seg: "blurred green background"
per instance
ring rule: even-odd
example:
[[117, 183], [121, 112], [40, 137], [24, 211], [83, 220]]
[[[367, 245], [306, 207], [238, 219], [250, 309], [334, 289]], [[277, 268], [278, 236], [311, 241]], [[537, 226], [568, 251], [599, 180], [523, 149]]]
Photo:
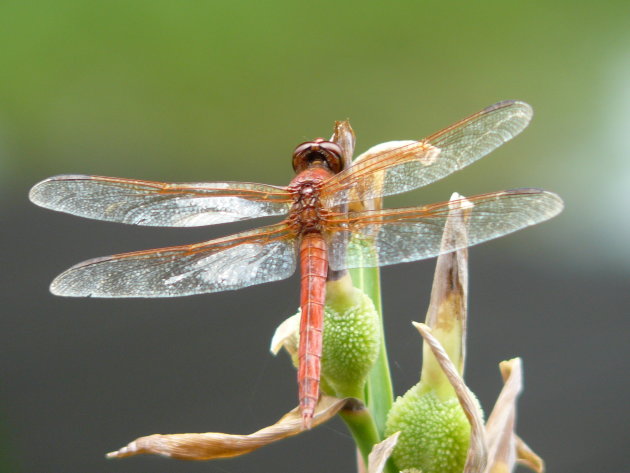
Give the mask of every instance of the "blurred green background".
[[[627, 470], [627, 319], [629, 303], [630, 67], [630, 4], [627, 0], [602, 2], [326, 1], [59, 1], [0, 2], [0, 190], [2, 289], [0, 356], [0, 470], [9, 472], [183, 471], [354, 471], [352, 442], [338, 422], [237, 460], [193, 464], [150, 457], [106, 462], [102, 455], [143, 434], [211, 430], [247, 433], [268, 424], [295, 404], [294, 375], [286, 359], [274, 360], [266, 351], [275, 326], [298, 304], [297, 279], [230, 293], [173, 300], [64, 300], [50, 296], [46, 286], [55, 274], [80, 260], [104, 254], [207, 239], [256, 225], [250, 223], [189, 230], [136, 228], [78, 219], [42, 210], [27, 202], [28, 187], [47, 176], [65, 173], [98, 174], [170, 181], [238, 180], [285, 184], [291, 179], [290, 154], [297, 143], [331, 133], [334, 120], [349, 118], [356, 132], [358, 152], [382, 141], [420, 138], [501, 99], [521, 99], [535, 107], [534, 121], [523, 134], [474, 166], [429, 187], [387, 200], [389, 206], [418, 204], [447, 199], [453, 190], [466, 195], [528, 185], [558, 192], [566, 201], [566, 212], [549, 223], [471, 250], [471, 325], [468, 378], [488, 412], [501, 384], [495, 363], [518, 354], [525, 358], [526, 388], [520, 405], [519, 434], [548, 461], [549, 471], [618, 472]], [[434, 261], [385, 269], [383, 277], [387, 327], [397, 395], [416, 381], [421, 345], [409, 322], [424, 317]]]

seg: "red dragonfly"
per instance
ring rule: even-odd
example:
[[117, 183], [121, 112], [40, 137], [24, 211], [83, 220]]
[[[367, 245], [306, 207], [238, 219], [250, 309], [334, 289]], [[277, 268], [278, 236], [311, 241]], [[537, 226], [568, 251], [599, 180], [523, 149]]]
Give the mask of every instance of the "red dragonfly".
[[[381, 266], [427, 258], [458, 249], [441, 247], [442, 232], [454, 203], [445, 202], [410, 208], [353, 211], [352, 204], [420, 188], [474, 162], [524, 130], [531, 118], [533, 109], [523, 102], [504, 100], [422, 140], [386, 143], [373, 148], [349, 165], [354, 148], [354, 134], [347, 122], [338, 122], [331, 142], [321, 138], [298, 145], [293, 154], [293, 167], [297, 176], [285, 187], [254, 183], [225, 182], [176, 184], [120, 178], [66, 174], [44, 180], [33, 187], [29, 197], [36, 205], [84, 217], [138, 225], [186, 227], [209, 225], [266, 216], [288, 214], [280, 223], [201, 243], [126, 253], [88, 260], [65, 271], [52, 282], [51, 291], [56, 295], [106, 297], [171, 297], [230, 290], [291, 277], [299, 260], [301, 272], [301, 314], [298, 381], [300, 406], [305, 427], [309, 427], [318, 398], [325, 284], [328, 270]], [[561, 211], [563, 204], [557, 195], [537, 189], [516, 189], [467, 197], [473, 206], [468, 225], [468, 246], [547, 220]], [[366, 253], [355, 250], [367, 244], [374, 250]]]

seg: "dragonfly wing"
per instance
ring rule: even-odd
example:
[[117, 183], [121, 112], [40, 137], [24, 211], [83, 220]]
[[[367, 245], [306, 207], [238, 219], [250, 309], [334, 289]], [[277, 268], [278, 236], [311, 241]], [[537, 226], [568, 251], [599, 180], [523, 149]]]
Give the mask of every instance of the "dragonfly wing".
[[63, 175], [47, 179], [35, 185], [29, 195], [32, 202], [43, 207], [89, 218], [137, 225], [187, 227], [209, 225], [266, 216], [285, 214], [290, 208], [292, 201], [290, 193], [283, 188], [264, 184], [231, 182], [174, 184], [130, 179], [80, 175]]
[[[348, 268], [381, 266], [429, 258], [505, 235], [546, 220], [558, 214], [563, 209], [563, 202], [556, 194], [536, 189], [516, 189], [468, 197], [464, 199], [418, 207], [350, 213], [346, 216], [341, 214], [331, 217], [327, 225], [330, 263], [331, 269], [338, 270]], [[462, 244], [460, 240], [441, 241], [446, 223], [457, 214], [449, 211], [459, 207], [466, 208], [473, 205], [467, 220], [467, 244]]]
[[57, 277], [51, 284], [51, 292], [57, 295], [81, 297], [170, 297], [233, 290], [248, 286], [287, 278], [294, 273], [296, 266], [296, 236], [282, 223], [202, 243], [128, 253], [89, 260], [72, 267]]
[[531, 108], [528, 104], [516, 101], [504, 101], [489, 107], [421, 141], [405, 141], [385, 143], [372, 148], [357, 158], [350, 169], [341, 172], [329, 179], [322, 191], [322, 196], [326, 205], [333, 206], [345, 202], [370, 199], [405, 192], [434, 182], [478, 160], [518, 134], [528, 125], [533, 113]]

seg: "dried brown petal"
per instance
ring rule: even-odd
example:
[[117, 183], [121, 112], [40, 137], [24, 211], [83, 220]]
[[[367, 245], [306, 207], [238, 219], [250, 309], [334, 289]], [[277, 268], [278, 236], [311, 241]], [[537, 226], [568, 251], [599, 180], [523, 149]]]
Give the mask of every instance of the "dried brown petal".
[[431, 329], [447, 350], [451, 359], [462, 374], [465, 360], [468, 286], [468, 275], [467, 222], [474, 205], [456, 192], [452, 194], [450, 201], [449, 217], [444, 228], [441, 245], [442, 249], [457, 247], [462, 249], [453, 252], [441, 254], [437, 260], [434, 276], [429, 307], [425, 322]]
[[295, 314], [282, 322], [276, 329], [271, 342], [270, 350], [275, 356], [284, 347], [293, 359], [298, 354], [300, 314]]
[[504, 386], [486, 423], [486, 435], [488, 440], [489, 450], [488, 467], [485, 473], [494, 473], [503, 471], [510, 472], [515, 468], [517, 462], [522, 463], [538, 473], [544, 472], [544, 462], [515, 434], [516, 412], [516, 401], [522, 389], [522, 363], [520, 357], [500, 363], [500, 369], [504, 382]]
[[517, 462], [538, 473], [545, 473], [545, 464], [543, 459], [539, 457], [536, 453], [532, 451], [530, 447], [517, 435], [515, 435], [516, 441], [516, 450]]
[[459, 373], [458, 369], [449, 358], [441, 344], [431, 333], [431, 329], [425, 324], [414, 322], [414, 326], [418, 329], [424, 340], [430, 347], [435, 357], [442, 368], [447, 378], [453, 387], [464, 412], [468, 419], [471, 425], [471, 435], [467, 458], [463, 473], [477, 473], [484, 470], [486, 464], [487, 452], [484, 428], [482, 419], [474, 397], [470, 392]]
[[382, 473], [388, 459], [397, 443], [400, 432], [396, 432], [381, 442], [375, 445], [368, 457], [369, 468], [367, 473]]
[[[122, 458], [142, 454], [157, 454], [173, 458], [188, 460], [206, 460], [233, 457], [245, 454], [276, 441], [298, 434], [305, 430], [299, 408], [295, 408], [284, 416], [276, 423], [249, 435], [236, 435], [212, 432], [208, 433], [193, 433], [164, 435], [156, 434], [139, 438], [117, 451], [106, 454], [108, 458]], [[312, 423], [313, 427], [325, 422], [335, 415], [348, 403], [357, 400], [340, 399], [328, 396], [322, 396], [316, 408]]]
[[496, 471], [496, 469], [506, 467], [508, 472], [513, 470], [516, 460], [516, 451], [514, 435], [516, 407], [516, 400], [522, 389], [522, 366], [519, 357], [499, 364], [504, 381], [504, 386], [486, 423], [486, 437], [488, 441], [488, 466], [486, 470], [488, 473]]
[[342, 165], [341, 169], [348, 169], [352, 163], [352, 157], [353, 157], [356, 139], [354, 132], [348, 120], [335, 122], [334, 131], [330, 141], [337, 143], [342, 148]]

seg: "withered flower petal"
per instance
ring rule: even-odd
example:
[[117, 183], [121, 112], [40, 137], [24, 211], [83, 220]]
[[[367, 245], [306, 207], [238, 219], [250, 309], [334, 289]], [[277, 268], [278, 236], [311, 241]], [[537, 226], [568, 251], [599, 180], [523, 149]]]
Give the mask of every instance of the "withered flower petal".
[[300, 314], [298, 313], [284, 320], [276, 329], [272, 338], [270, 349], [272, 354], [277, 355], [280, 351], [284, 347], [292, 358], [297, 358], [299, 339], [299, 332]]
[[398, 440], [400, 432], [396, 432], [381, 442], [375, 445], [374, 446], [368, 458], [369, 468], [367, 473], [382, 473], [386, 463], [392, 452]]
[[425, 324], [414, 322], [414, 326], [418, 329], [424, 340], [430, 347], [435, 357], [447, 378], [453, 387], [462, 408], [471, 425], [470, 443], [467, 457], [464, 469], [464, 473], [477, 473], [484, 470], [486, 465], [487, 449], [483, 423], [476, 399], [467, 387], [457, 368], [450, 359], [442, 346], [439, 342], [431, 333], [431, 329]]
[[[138, 438], [119, 450], [107, 454], [107, 458], [122, 458], [142, 454], [157, 454], [177, 459], [192, 460], [206, 460], [233, 457], [249, 453], [259, 448], [282, 439], [299, 434], [304, 430], [301, 414], [299, 408], [295, 408], [273, 424], [249, 435], [236, 435], [216, 432], [200, 433], [171, 434], [167, 435], [157, 434]], [[316, 408], [312, 423], [313, 427], [325, 422], [334, 416], [347, 404], [357, 400], [342, 399], [326, 396], [322, 396]]]
[[516, 443], [517, 463], [519, 463], [538, 473], [545, 473], [545, 465], [544, 460], [540, 457], [517, 435], [515, 435]]
[[516, 401], [522, 389], [522, 363], [519, 357], [500, 363], [500, 370], [505, 384], [486, 423], [486, 433], [489, 448], [488, 457], [488, 464], [484, 473], [512, 472], [518, 462], [539, 473], [544, 472], [544, 463], [515, 433], [516, 411]]

